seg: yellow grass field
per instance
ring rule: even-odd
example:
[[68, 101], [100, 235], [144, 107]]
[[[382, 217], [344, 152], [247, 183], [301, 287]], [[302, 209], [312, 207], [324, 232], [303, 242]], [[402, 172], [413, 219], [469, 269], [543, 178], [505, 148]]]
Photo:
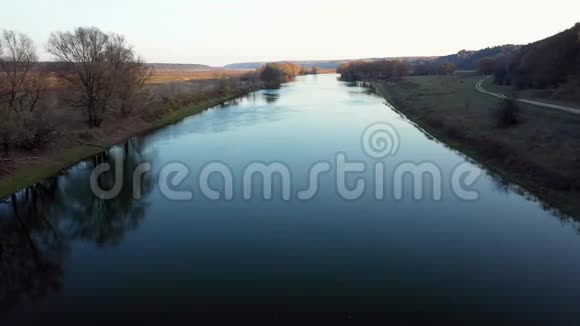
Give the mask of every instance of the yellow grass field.
[[[177, 82], [192, 81], [213, 80], [221, 78], [223, 75], [234, 76], [238, 76], [251, 71], [252, 70], [231, 70], [215, 69], [213, 70], [187, 71], [171, 70], [164, 70], [154, 71], [150, 79], [145, 83], [149, 85], [162, 84]], [[65, 87], [65, 82], [54, 73], [49, 74], [49, 84], [51, 88], [56, 88]], [[319, 73], [322, 74], [332, 74], [337, 72], [332, 69], [321, 69]]]
[[[253, 70], [230, 70], [217, 69], [213, 70], [193, 71], [181, 71], [165, 70], [155, 71], [146, 84], [161, 84], [175, 82], [197, 80], [211, 80], [220, 78], [224, 75], [233, 76], [238, 76]], [[330, 74], [337, 72], [333, 69], [321, 69], [320, 74]]]
[[208, 80], [221, 78], [223, 75], [234, 76], [239, 76], [249, 71], [247, 70], [226, 70], [217, 69], [213, 70], [193, 71], [176, 71], [168, 70], [154, 71], [151, 77], [147, 82], [147, 84], [161, 84], [173, 82], [177, 82], [195, 80]]

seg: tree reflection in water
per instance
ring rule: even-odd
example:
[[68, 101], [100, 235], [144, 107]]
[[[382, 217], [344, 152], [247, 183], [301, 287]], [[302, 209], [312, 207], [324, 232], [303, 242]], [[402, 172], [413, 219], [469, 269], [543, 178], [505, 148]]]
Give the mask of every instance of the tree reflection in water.
[[[124, 145], [115, 148], [90, 160], [83, 162], [72, 168], [65, 174], [21, 191], [0, 204], [0, 310], [4, 310], [24, 300], [34, 300], [58, 291], [61, 287], [63, 272], [62, 265], [70, 249], [72, 241], [77, 240], [89, 241], [99, 246], [113, 246], [119, 243], [127, 232], [138, 227], [144, 217], [147, 204], [144, 199], [138, 200], [133, 199], [133, 186], [132, 177], [134, 169], [145, 160], [142, 154], [143, 142], [138, 140], [131, 140]], [[96, 165], [108, 161], [112, 169], [101, 175], [99, 182], [104, 186], [113, 184], [118, 160], [124, 160], [122, 165], [124, 181], [120, 195], [111, 200], [103, 200], [95, 196], [90, 189], [89, 178], [91, 172]], [[141, 183], [143, 198], [152, 190], [153, 182], [150, 174], [145, 174]]]
[[277, 92], [272, 92], [266, 91], [263, 93], [263, 97], [267, 104], [272, 104], [278, 101], [280, 97], [280, 94]]

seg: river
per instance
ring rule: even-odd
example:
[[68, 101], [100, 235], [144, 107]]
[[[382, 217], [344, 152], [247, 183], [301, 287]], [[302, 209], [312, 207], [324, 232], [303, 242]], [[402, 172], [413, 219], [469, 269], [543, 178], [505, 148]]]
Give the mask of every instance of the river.
[[[331, 323], [377, 321], [421, 323], [432, 319], [451, 323], [570, 324], [577, 322], [580, 299], [580, 240], [577, 223], [548, 209], [516, 187], [503, 182], [481, 166], [424, 133], [366, 88], [336, 80], [336, 75], [303, 76], [277, 90], [263, 90], [212, 109], [113, 148], [108, 154], [84, 161], [55, 178], [18, 193], [0, 206], [0, 319], [8, 325], [23, 322], [87, 322], [104, 322], [114, 320], [175, 321], [185, 319], [221, 321], [318, 320]], [[113, 168], [99, 177], [103, 191], [113, 186], [115, 172], [122, 172], [122, 191], [107, 201], [94, 195], [89, 182], [94, 166], [108, 161]], [[272, 184], [262, 184], [259, 173], [269, 163], [276, 162]], [[150, 169], [135, 185], [133, 173], [144, 162]], [[374, 131], [386, 133], [387, 138], [374, 138]], [[210, 171], [205, 184], [202, 171]], [[413, 179], [413, 171], [425, 172]], [[341, 173], [359, 168], [364, 171]]]

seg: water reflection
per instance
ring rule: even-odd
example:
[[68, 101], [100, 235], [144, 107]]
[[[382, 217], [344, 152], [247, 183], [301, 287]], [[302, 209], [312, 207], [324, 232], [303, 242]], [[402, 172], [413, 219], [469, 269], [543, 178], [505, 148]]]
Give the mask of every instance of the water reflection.
[[[276, 122], [282, 120], [285, 116], [294, 112], [291, 108], [283, 107], [283, 110], [272, 107], [271, 104], [281, 99], [283, 88], [278, 90], [268, 90], [256, 92], [225, 102], [218, 107], [207, 110], [200, 115], [193, 116], [168, 128], [161, 129], [148, 136], [158, 142], [169, 141], [179, 137], [185, 137], [191, 134], [209, 134], [226, 132], [232, 130], [242, 127], [254, 127], [261, 124]], [[223, 110], [222, 107], [235, 107], [235, 110]]]
[[[65, 211], [59, 215], [67, 215], [76, 227], [71, 234], [72, 237], [93, 241], [100, 246], [114, 245], [120, 240], [126, 232], [135, 229], [143, 218], [147, 203], [143, 200], [134, 200], [133, 195], [135, 189], [132, 180], [133, 173], [138, 165], [146, 160], [141, 156], [142, 144], [134, 140], [119, 148], [115, 148], [108, 153], [95, 158], [92, 163], [75, 175], [66, 177], [74, 179], [65, 181], [61, 192], [57, 193], [61, 195], [58, 206]], [[90, 173], [95, 165], [104, 162], [110, 163], [112, 169], [101, 176], [99, 181], [104, 189], [110, 189], [117, 180], [115, 180], [115, 162], [120, 159], [124, 162], [120, 165], [123, 169], [123, 187], [120, 195], [111, 200], [103, 200], [93, 195], [88, 183]], [[140, 191], [145, 197], [152, 190], [154, 183], [150, 174], [144, 174]]]
[[[63, 270], [62, 265], [69, 252], [72, 241], [79, 240], [88, 241], [98, 246], [113, 246], [119, 243], [127, 232], [136, 229], [143, 219], [147, 204], [146, 200], [133, 200], [133, 182], [129, 182], [133, 171], [144, 159], [141, 154], [143, 144], [136, 141], [131, 141], [126, 144], [85, 162], [70, 170], [67, 174], [36, 185], [11, 196], [10, 199], [0, 205], [0, 311], [25, 300], [34, 300], [58, 291], [62, 285]], [[116, 161], [123, 158], [124, 179], [126, 178], [121, 194], [113, 200], [105, 201], [93, 195], [88, 182], [90, 173], [96, 164], [107, 162], [111, 164], [112, 169], [101, 176], [100, 184], [111, 185], [114, 181]], [[151, 191], [153, 184], [151, 176], [146, 174], [142, 183], [143, 199]]]
[[[15, 194], [0, 210], [1, 214], [0, 223], [0, 311], [17, 304], [25, 299], [34, 300], [59, 290], [61, 286], [62, 270], [62, 263], [69, 246], [62, 235], [62, 231], [57, 228], [54, 223], [41, 213], [50, 202], [51, 193], [50, 184], [44, 189], [38, 186], [23, 192], [19, 201]], [[4, 213], [11, 212], [11, 217]]]
[[266, 103], [270, 104], [274, 103], [278, 101], [280, 97], [280, 93], [278, 92], [277, 92], [266, 91], [262, 93], [263, 97], [266, 102]]
[[242, 96], [244, 97], [240, 97], [229, 100], [222, 103], [221, 103], [219, 107], [223, 108], [228, 107], [233, 107], [238, 106], [243, 102], [246, 97], [247, 96]]

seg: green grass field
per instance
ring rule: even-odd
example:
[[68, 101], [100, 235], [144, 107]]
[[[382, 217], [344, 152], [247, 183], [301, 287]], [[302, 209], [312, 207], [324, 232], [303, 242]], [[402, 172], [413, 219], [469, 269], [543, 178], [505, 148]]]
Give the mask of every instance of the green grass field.
[[507, 128], [498, 128], [493, 113], [499, 106], [502, 100], [478, 92], [475, 88], [476, 82], [482, 78], [478, 76], [461, 75], [448, 76], [409, 77], [399, 82], [374, 82], [375, 87], [386, 99], [411, 120], [417, 123], [436, 137], [444, 141], [452, 147], [465, 153], [492, 169], [498, 176], [517, 184], [566, 213], [580, 218], [580, 204], [577, 199], [580, 183], [580, 116], [526, 104], [520, 104], [520, 124]]

